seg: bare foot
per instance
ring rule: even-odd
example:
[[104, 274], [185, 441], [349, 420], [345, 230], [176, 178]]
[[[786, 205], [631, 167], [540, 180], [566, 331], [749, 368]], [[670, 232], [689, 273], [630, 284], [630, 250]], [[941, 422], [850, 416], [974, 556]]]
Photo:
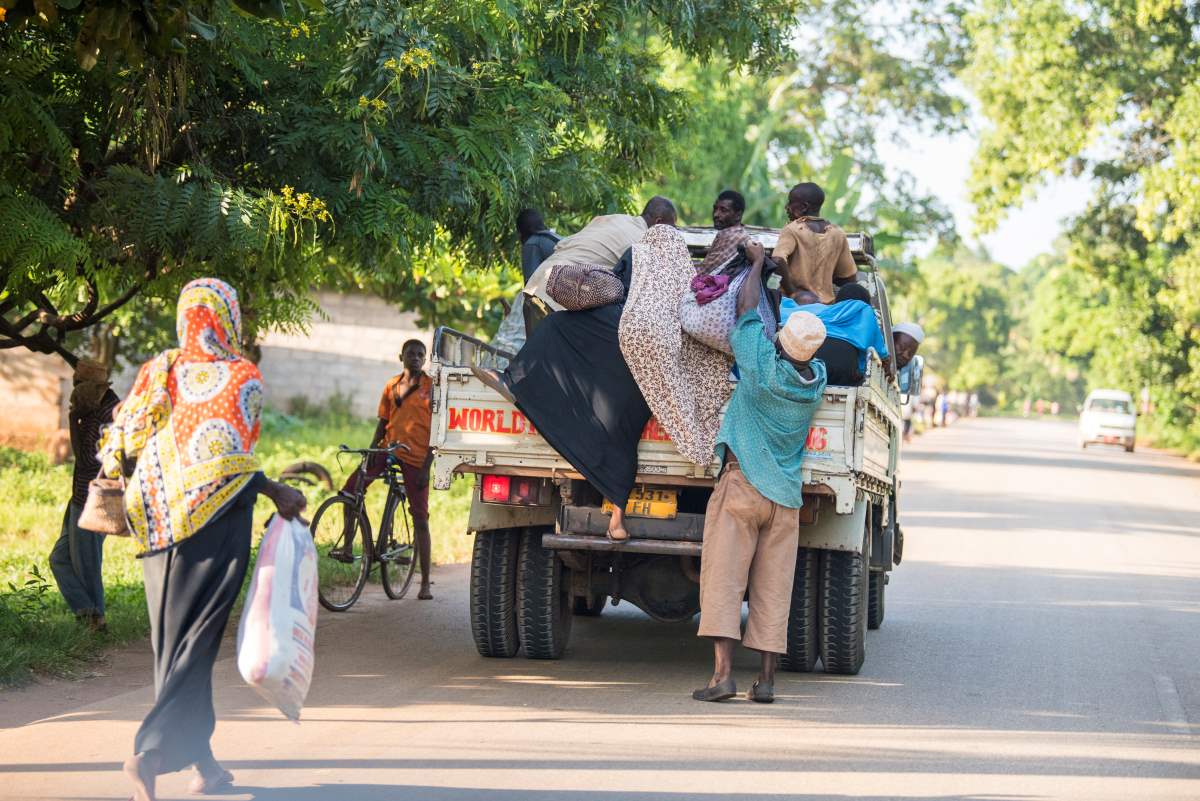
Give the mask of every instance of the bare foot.
[[428, 587], [422, 587], [419, 592], [418, 597], [419, 600], [429, 600], [433, 599], [433, 595]]
[[614, 503], [614, 510], [607, 529], [607, 535], [608, 539], [614, 542], [624, 542], [628, 540], [630, 536], [624, 525], [624, 510], [618, 507]]
[[195, 766], [195, 775], [189, 784], [188, 790], [191, 794], [198, 795], [216, 794], [231, 786], [235, 780], [232, 773], [222, 767], [215, 759], [211, 757], [203, 762], [198, 762]]
[[610, 526], [607, 531], [607, 536], [609, 540], [616, 542], [627, 542], [630, 537], [627, 530], [622, 525]]
[[143, 754], [138, 754], [128, 758], [124, 763], [123, 771], [134, 785], [132, 801], [157, 801], [155, 793], [156, 773], [154, 761]]

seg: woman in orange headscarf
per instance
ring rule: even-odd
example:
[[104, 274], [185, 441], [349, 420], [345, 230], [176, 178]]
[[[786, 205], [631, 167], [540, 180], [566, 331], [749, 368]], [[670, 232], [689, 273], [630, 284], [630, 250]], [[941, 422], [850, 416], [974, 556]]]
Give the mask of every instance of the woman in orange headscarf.
[[236, 291], [221, 280], [206, 278], [190, 282], [181, 293], [176, 318], [180, 347], [160, 354], [142, 366], [129, 396], [121, 405], [100, 443], [101, 470], [107, 477], [128, 476], [125, 504], [129, 527], [141, 552], [155, 661], [156, 702], [136, 735], [134, 756], [125, 763], [125, 771], [135, 785], [134, 801], [155, 801], [155, 776], [195, 766], [192, 792], [211, 794], [234, 780], [214, 759], [209, 744], [215, 725], [211, 679], [224, 629], [248, 567], [254, 501], [259, 492], [273, 499], [281, 516], [290, 519], [304, 510], [304, 496], [293, 488], [267, 479], [258, 469], [254, 453], [263, 398], [262, 378], [256, 366], [241, 356], [241, 318]]

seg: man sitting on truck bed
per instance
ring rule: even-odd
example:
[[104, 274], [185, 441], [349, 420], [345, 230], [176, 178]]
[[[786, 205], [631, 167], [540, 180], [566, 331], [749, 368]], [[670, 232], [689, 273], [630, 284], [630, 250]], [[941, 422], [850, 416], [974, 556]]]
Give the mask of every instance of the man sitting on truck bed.
[[858, 272], [845, 234], [839, 227], [819, 217], [825, 197], [823, 190], [816, 183], [799, 183], [790, 191], [786, 209], [790, 221], [780, 232], [776, 246], [772, 249], [772, 260], [781, 268], [783, 294], [793, 296], [797, 291], [806, 290], [815, 294], [821, 303], [830, 304], [835, 300], [834, 286], [853, 282]]
[[[698, 635], [714, 639], [714, 672], [708, 685], [693, 692], [695, 700], [720, 702], [737, 694], [731, 671], [735, 641], [761, 653], [761, 671], [748, 695], [753, 702], [773, 702], [773, 684], [777, 655], [787, 650], [787, 627], [799, 534], [799, 510], [803, 503], [800, 469], [811, 419], [822, 400], [826, 381], [825, 367], [819, 360], [810, 361], [826, 336], [819, 318], [805, 311], [793, 314], [773, 342], [765, 337], [757, 306], [765, 252], [758, 242], [750, 242], [745, 248], [753, 266], [737, 298], [738, 321], [730, 341], [742, 376], [729, 403], [715, 449], [723, 461], [720, 476], [707, 506], [703, 538], [700, 589], [701, 616]], [[744, 639], [741, 635], [741, 604], [749, 584], [749, 616]]]
[[813, 293], [801, 290], [792, 297], [783, 297], [780, 307], [780, 321], [784, 322], [795, 312], [804, 311], [815, 314], [825, 326], [827, 338], [815, 355], [826, 365], [828, 383], [832, 385], [857, 386], [863, 384], [868, 349], [874, 349], [883, 362], [885, 372], [890, 371], [889, 350], [870, 302], [870, 293], [864, 285], [852, 282], [839, 288], [834, 305], [820, 304]]
[[511, 315], [517, 314], [516, 308], [520, 305], [525, 323], [523, 331], [514, 332], [511, 326], [502, 324], [501, 329], [507, 333], [503, 340], [498, 336], [493, 345], [512, 352], [519, 350], [533, 326], [545, 316], [544, 310], [557, 311], [563, 308], [546, 294], [546, 286], [551, 270], [556, 266], [570, 264], [598, 265], [610, 268], [615, 267], [627, 250], [652, 227], [659, 224], [676, 226], [677, 213], [673, 203], [665, 197], [655, 196], [649, 200], [639, 216], [616, 214], [595, 217], [580, 231], [559, 241], [550, 257], [542, 261], [514, 302]]

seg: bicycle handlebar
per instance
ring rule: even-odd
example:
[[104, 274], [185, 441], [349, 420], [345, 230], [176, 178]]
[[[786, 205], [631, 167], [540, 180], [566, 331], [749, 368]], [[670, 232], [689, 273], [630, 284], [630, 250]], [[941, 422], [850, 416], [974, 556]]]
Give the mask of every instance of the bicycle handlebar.
[[403, 443], [393, 442], [388, 448], [369, 448], [357, 449], [349, 448], [346, 444], [339, 445], [339, 453], [351, 453], [367, 455], [376, 454], [390, 454], [396, 449], [402, 449], [411, 453], [411, 448]]

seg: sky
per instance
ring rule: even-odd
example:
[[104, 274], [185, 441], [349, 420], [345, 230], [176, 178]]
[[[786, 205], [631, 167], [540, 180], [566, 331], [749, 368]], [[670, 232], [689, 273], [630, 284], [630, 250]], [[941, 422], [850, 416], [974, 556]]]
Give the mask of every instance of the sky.
[[1050, 251], [1063, 226], [1063, 220], [1083, 210], [1091, 193], [1087, 180], [1068, 177], [1053, 179], [1040, 187], [1036, 195], [1021, 208], [1011, 211], [996, 230], [982, 237], [976, 236], [973, 218], [974, 208], [968, 198], [967, 183], [976, 142], [971, 132], [952, 135], [930, 135], [906, 132], [906, 143], [898, 144], [886, 138], [880, 144], [880, 152], [886, 164], [907, 171], [915, 177], [920, 188], [940, 199], [954, 214], [959, 232], [969, 244], [982, 244], [994, 260], [1014, 269], [1021, 269], [1035, 256]]

